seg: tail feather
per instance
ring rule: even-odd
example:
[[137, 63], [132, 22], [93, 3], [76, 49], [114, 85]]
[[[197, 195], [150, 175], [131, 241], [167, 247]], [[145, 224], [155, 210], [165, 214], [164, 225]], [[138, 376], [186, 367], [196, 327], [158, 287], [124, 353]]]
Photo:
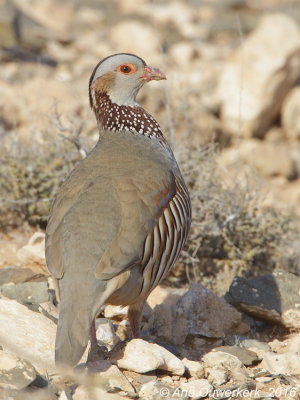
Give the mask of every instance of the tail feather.
[[80, 360], [88, 344], [92, 322], [96, 315], [105, 298], [103, 295], [107, 284], [93, 278], [81, 276], [77, 281], [78, 287], [71, 277], [65, 275], [60, 282], [60, 289], [61, 299], [59, 317], [57, 329], [55, 348], [55, 359], [57, 364], [68, 366], [75, 366]]
[[70, 310], [70, 307], [64, 308], [62, 307], [59, 318], [56, 337], [55, 350], [55, 360], [58, 365], [75, 366], [80, 360], [88, 344], [90, 331], [90, 327], [92, 322], [91, 310], [86, 309], [84, 313], [76, 313], [72, 312], [73, 306]]

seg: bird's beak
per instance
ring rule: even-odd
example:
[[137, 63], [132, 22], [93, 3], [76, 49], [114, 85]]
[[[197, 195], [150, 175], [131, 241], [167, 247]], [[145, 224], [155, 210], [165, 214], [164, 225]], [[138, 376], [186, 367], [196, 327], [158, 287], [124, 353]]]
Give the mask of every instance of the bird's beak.
[[140, 78], [146, 81], [157, 80], [163, 80], [167, 79], [164, 73], [162, 73], [159, 69], [148, 66], [147, 65], [144, 69], [144, 74]]

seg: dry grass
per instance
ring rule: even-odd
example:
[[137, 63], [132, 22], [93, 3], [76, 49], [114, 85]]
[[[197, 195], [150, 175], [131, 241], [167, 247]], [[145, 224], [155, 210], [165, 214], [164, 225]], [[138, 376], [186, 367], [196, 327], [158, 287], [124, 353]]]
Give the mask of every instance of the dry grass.
[[273, 209], [264, 207], [261, 186], [253, 172], [251, 177], [243, 175], [232, 176], [218, 165], [217, 160], [218, 149], [216, 144], [209, 144], [201, 147], [182, 151], [180, 156], [182, 169], [191, 194], [193, 216], [191, 229], [187, 244], [177, 264], [165, 282], [174, 285], [180, 285], [193, 281], [200, 281], [213, 290], [221, 293], [235, 275], [253, 276], [270, 271], [277, 267], [292, 269], [296, 270], [299, 262], [298, 254], [291, 250], [292, 243], [297, 239], [297, 233], [292, 223], [291, 217]]

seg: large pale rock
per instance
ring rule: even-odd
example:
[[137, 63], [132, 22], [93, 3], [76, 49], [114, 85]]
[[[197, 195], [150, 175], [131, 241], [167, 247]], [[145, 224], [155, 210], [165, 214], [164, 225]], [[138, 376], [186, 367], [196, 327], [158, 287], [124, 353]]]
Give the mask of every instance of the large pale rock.
[[294, 140], [300, 140], [300, 86], [296, 86], [298, 87], [293, 88], [287, 96], [283, 104], [281, 114], [281, 119], [283, 128], [286, 135], [289, 139]]
[[200, 284], [194, 284], [189, 289], [187, 293], [179, 299], [177, 303], [171, 307], [163, 304], [156, 306], [147, 326], [151, 333], [156, 337], [167, 342], [178, 345], [183, 343], [188, 335], [200, 335], [213, 338], [224, 337], [230, 334], [240, 334], [248, 332], [248, 325], [243, 322], [241, 313], [231, 306], [222, 298], [220, 298]]
[[286, 340], [282, 341], [280, 341], [277, 339], [269, 343], [270, 347], [274, 353], [283, 353], [287, 352], [296, 351], [300, 356], [300, 333], [292, 335], [290, 335]]
[[25, 246], [18, 250], [17, 255], [22, 264], [34, 270], [39, 270], [47, 275], [49, 275], [46, 265], [45, 260], [45, 234], [41, 232], [35, 232], [28, 242]]
[[41, 314], [31, 311], [26, 306], [19, 304], [17, 301], [0, 298], [0, 344], [4, 349], [17, 355], [32, 363], [34, 366], [44, 368], [50, 370], [54, 370], [54, 350], [55, 344], [56, 326], [52, 321]]
[[280, 176], [290, 179], [294, 177], [298, 169], [300, 172], [300, 164], [297, 168], [296, 158], [299, 157], [299, 153], [294, 156], [295, 149], [290, 147], [288, 143], [276, 142], [268, 142], [252, 138], [254, 139], [243, 140], [238, 147], [231, 147], [225, 150], [220, 154], [219, 159], [220, 163], [231, 170], [236, 169], [237, 161], [238, 159], [240, 164], [249, 166], [257, 172], [261, 176], [267, 178], [272, 178]]
[[240, 277], [235, 277], [226, 296], [227, 300], [238, 307], [245, 312], [253, 317], [274, 323], [278, 323], [290, 327], [300, 329], [300, 295], [299, 291], [300, 283], [300, 277], [284, 271], [278, 271], [273, 273], [263, 275], [259, 277], [248, 279]]
[[220, 80], [219, 91], [222, 105], [221, 116], [226, 129], [232, 133], [247, 136], [263, 137], [274, 120], [278, 115], [284, 98], [299, 76], [300, 56], [300, 30], [295, 21], [286, 15], [274, 14], [264, 17], [256, 30], [248, 36], [226, 65]]
[[5, 351], [0, 351], [0, 387], [11, 389], [15, 389], [19, 390], [27, 387], [30, 383], [34, 381], [36, 377], [36, 372], [32, 365], [26, 361], [19, 358], [14, 355], [3, 352]]
[[176, 375], [183, 375], [185, 368], [181, 360], [180, 360], [166, 349], [156, 344], [150, 343], [140, 339], [134, 339], [128, 343], [125, 349], [123, 358], [118, 360], [117, 365], [121, 368], [140, 373], [146, 373], [157, 369], [164, 370]]
[[261, 364], [262, 368], [264, 368], [268, 371], [273, 374], [292, 375], [300, 375], [300, 357], [298, 352], [294, 351], [290, 351], [285, 353], [279, 354], [270, 352], [266, 352], [262, 354], [263, 360]]

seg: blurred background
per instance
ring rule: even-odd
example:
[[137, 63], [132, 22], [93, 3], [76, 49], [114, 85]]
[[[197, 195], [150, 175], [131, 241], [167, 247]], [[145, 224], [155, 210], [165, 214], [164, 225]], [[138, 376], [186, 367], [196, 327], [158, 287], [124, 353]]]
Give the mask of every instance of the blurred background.
[[254, 276], [280, 268], [299, 274], [300, 152], [300, 2], [295, 0], [169, 0], [87, 0], [83, 2], [78, 0], [0, 0], [0, 268], [16, 265], [46, 274], [43, 251], [43, 235], [50, 207], [60, 183], [74, 166], [97, 141], [98, 133], [95, 119], [88, 105], [88, 80], [94, 67], [102, 58], [117, 52], [131, 52], [145, 59], [148, 64], [160, 68], [167, 76], [167, 82], [153, 82], [141, 90], [138, 100], [158, 121], [177, 156], [192, 195], [193, 221], [189, 240], [181, 258], [164, 283], [179, 288], [191, 282], [200, 281], [218, 294], [224, 294], [234, 275]]

